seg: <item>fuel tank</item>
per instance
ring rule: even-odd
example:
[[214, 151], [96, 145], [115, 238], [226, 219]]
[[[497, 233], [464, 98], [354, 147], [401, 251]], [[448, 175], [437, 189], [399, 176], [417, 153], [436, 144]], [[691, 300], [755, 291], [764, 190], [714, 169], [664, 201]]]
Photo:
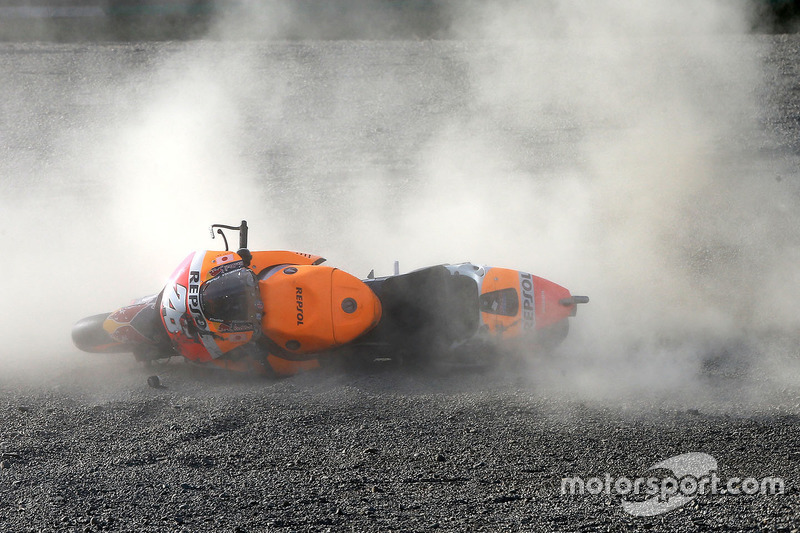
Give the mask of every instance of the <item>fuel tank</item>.
[[263, 306], [262, 332], [281, 349], [290, 354], [304, 354], [322, 351], [350, 342], [374, 327], [380, 319], [382, 310], [380, 302], [373, 292], [359, 279], [336, 268], [310, 265], [290, 265], [277, 268], [258, 283]]

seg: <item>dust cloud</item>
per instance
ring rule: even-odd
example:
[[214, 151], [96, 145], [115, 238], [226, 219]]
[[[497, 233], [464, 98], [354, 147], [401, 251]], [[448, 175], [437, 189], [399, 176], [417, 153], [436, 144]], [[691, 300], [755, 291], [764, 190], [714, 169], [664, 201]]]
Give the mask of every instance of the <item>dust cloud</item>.
[[[507, 2], [477, 5], [463, 17], [462, 35], [479, 34], [494, 44], [497, 53], [470, 59], [476, 83], [476, 99], [481, 110], [457, 131], [494, 131], [493, 142], [473, 158], [508, 165], [526, 146], [500, 141], [503, 129], [517, 129], [545, 141], [528, 147], [560, 160], [549, 169], [523, 171], [528, 183], [495, 172], [479, 198], [481, 211], [504, 215], [514, 228], [494, 243], [518, 252], [517, 259], [577, 292], [591, 295], [592, 303], [581, 310], [559, 358], [534, 368], [540, 382], [579, 396], [616, 398], [656, 393], [692, 397], [718, 394], [705, 375], [709, 365], [733, 364], [763, 378], [798, 381], [798, 368], [791, 346], [798, 323], [797, 301], [788, 282], [796, 277], [797, 223], [796, 186], [775, 179], [781, 171], [758, 150], [765, 143], [758, 98], [763, 97], [761, 51], [756, 41], [744, 39], [748, 17], [742, 6], [727, 2], [652, 2], [636, 5], [612, 1], [591, 3]], [[561, 145], [549, 145], [546, 132], [562, 133], [574, 130], [573, 151], [564, 154]], [[750, 382], [737, 385], [740, 402], [746, 403], [759, 394]], [[509, 210], [492, 209], [499, 188]], [[444, 140], [443, 150], [460, 143]]]
[[[9, 286], [3, 322], [17, 324], [3, 359], [24, 350], [70, 354], [68, 327], [78, 318], [114, 308], [135, 297], [158, 291], [174, 266], [192, 249], [222, 246], [204, 231], [210, 223], [250, 221], [252, 248], [288, 248], [318, 253], [356, 275], [389, 273], [396, 258], [404, 271], [429, 264], [467, 260], [528, 270], [593, 298], [572, 322], [571, 335], [553, 359], [537, 360], [531, 371], [542, 385], [587, 398], [657, 393], [705, 394], [704, 364], [730, 355], [795, 385], [797, 375], [780, 371], [800, 315], [792, 290], [799, 249], [796, 197], [791, 180], [776, 181], [780, 163], [766, 162], [757, 150], [765, 143], [759, 101], [763, 91], [759, 41], [747, 37], [747, 12], [733, 2], [528, 2], [507, 0], [502, 2], [444, 2], [450, 40], [418, 43], [282, 41], [326, 34], [287, 2], [241, 2], [213, 25], [207, 40], [142, 48], [143, 63], [108, 66], [114, 77], [95, 76], [90, 109], [76, 124], [52, 123], [44, 161], [28, 164], [24, 149], [5, 168], [31, 174], [3, 190], [4, 238], [23, 261], [6, 264]], [[372, 8], [351, 24], [391, 28], [392, 10]], [[19, 100], [38, 98], [18, 91]]]

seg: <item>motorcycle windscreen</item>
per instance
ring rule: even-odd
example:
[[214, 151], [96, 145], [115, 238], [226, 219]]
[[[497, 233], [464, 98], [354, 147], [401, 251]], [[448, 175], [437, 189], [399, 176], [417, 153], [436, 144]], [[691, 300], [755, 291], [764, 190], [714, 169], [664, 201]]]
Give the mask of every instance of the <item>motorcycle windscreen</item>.
[[258, 282], [253, 272], [248, 269], [241, 269], [225, 273], [209, 280], [200, 288], [200, 304], [203, 314], [208, 320], [218, 322], [251, 322], [257, 320]]

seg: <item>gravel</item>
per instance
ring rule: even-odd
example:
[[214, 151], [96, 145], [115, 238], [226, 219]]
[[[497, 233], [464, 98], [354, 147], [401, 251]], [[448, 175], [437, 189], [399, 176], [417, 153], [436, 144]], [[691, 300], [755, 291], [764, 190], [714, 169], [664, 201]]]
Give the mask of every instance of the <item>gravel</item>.
[[[147, 375], [153, 370], [127, 360], [86, 358], [71, 366], [64, 364], [35, 379], [17, 379], [0, 394], [3, 427], [0, 445], [0, 484], [6, 497], [0, 501], [0, 528], [7, 530], [135, 530], [139, 531], [216, 529], [229, 531], [438, 530], [692, 531], [709, 529], [751, 531], [794, 531], [800, 529], [800, 461], [799, 414], [761, 409], [744, 414], [691, 403], [667, 405], [649, 400], [634, 402], [583, 402], [543, 392], [534, 380], [502, 369], [480, 372], [426, 372], [379, 368], [357, 373], [328, 370], [274, 382], [202, 370], [176, 360], [157, 366], [163, 388], [148, 388]], [[562, 477], [644, 476], [655, 462], [689, 451], [707, 452], [719, 462], [719, 478], [779, 476], [785, 480], [784, 495], [702, 495], [675, 511], [652, 517], [633, 517], [622, 511], [618, 494], [561, 495]]]

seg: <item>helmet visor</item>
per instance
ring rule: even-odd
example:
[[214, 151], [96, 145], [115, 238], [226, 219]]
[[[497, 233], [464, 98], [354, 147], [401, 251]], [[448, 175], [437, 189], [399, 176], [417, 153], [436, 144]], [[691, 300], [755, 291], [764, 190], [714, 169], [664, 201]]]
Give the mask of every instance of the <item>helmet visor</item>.
[[259, 299], [257, 278], [251, 270], [244, 268], [222, 274], [206, 282], [200, 289], [200, 303], [203, 314], [208, 320], [218, 322], [251, 322], [256, 320], [257, 311], [257, 303]]

